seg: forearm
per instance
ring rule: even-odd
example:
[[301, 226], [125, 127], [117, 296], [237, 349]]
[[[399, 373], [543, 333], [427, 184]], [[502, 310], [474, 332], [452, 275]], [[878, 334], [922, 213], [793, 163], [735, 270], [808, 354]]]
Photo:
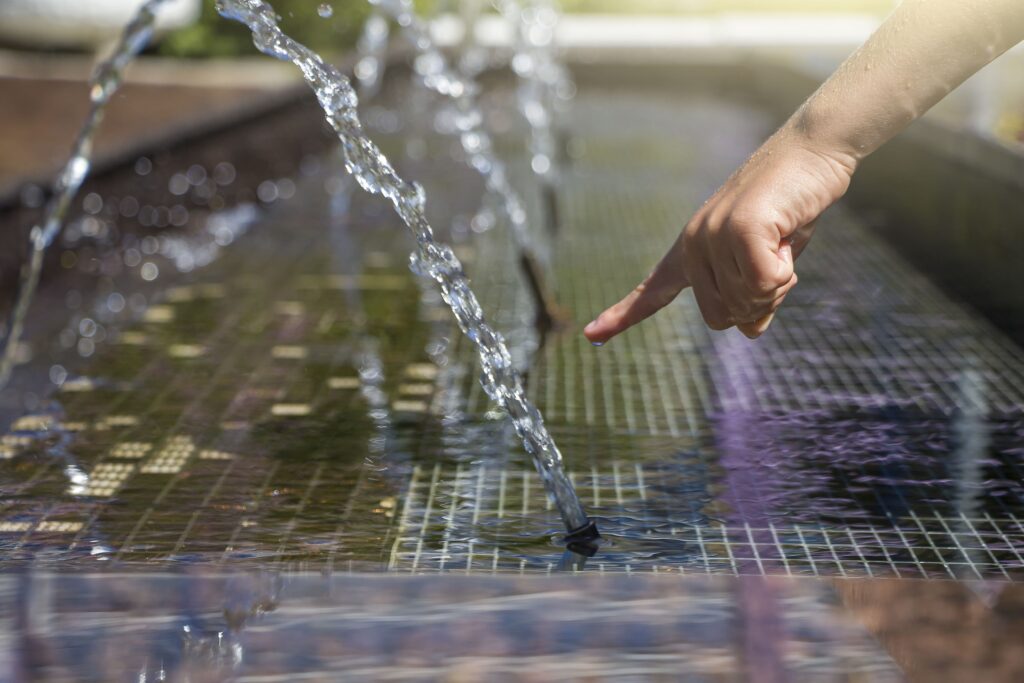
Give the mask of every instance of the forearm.
[[781, 136], [797, 138], [853, 167], [930, 108], [974, 73], [1024, 39], [1024, 0], [904, 0], [862, 48], [852, 55], [840, 68], [798, 111], [780, 132]]
[[686, 225], [675, 242], [650, 275], [626, 297], [603, 313], [583, 330], [590, 341], [601, 344], [663, 308], [684, 289], [691, 286], [705, 321], [716, 331], [735, 325], [752, 339], [763, 333], [797, 279], [793, 265], [812, 236], [816, 219], [846, 191], [859, 162], [985, 65], [1024, 38], [1024, 0], [905, 0], [889, 19], [801, 108], [794, 116], [707, 200]]

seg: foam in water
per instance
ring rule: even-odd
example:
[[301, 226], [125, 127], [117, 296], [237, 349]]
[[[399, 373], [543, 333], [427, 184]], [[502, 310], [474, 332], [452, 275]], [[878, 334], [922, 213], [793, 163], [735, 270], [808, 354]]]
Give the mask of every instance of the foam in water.
[[125, 28], [112, 55], [99, 65], [92, 79], [90, 93], [91, 109], [73, 147], [71, 156], [56, 181], [53, 196], [46, 208], [43, 220], [30, 231], [30, 256], [22, 268], [18, 294], [9, 323], [0, 364], [0, 387], [6, 384], [17, 361], [20, 339], [28, 312], [38, 286], [45, 253], [61, 231], [72, 202], [90, 170], [94, 139], [102, 122], [108, 103], [121, 86], [125, 69], [149, 42], [152, 35], [157, 10], [166, 0], [148, 0]]
[[348, 169], [365, 191], [383, 196], [390, 200], [399, 216], [416, 238], [417, 248], [412, 257], [413, 270], [437, 282], [460, 327], [477, 348], [482, 369], [481, 383], [490, 397], [501, 404], [508, 413], [527, 451], [533, 458], [550, 497], [559, 510], [567, 529], [573, 531], [587, 527], [589, 521], [569, 479], [563, 470], [561, 454], [546, 428], [539, 412], [526, 397], [503, 337], [489, 326], [459, 262], [451, 248], [436, 241], [424, 212], [425, 196], [422, 188], [401, 178], [378, 148], [365, 134], [357, 113], [358, 99], [347, 78], [313, 51], [287, 36], [279, 27], [276, 13], [272, 6], [262, 0], [218, 0], [217, 9], [223, 16], [240, 22], [250, 27], [256, 47], [266, 54], [295, 64], [316, 94], [328, 121], [338, 134]]

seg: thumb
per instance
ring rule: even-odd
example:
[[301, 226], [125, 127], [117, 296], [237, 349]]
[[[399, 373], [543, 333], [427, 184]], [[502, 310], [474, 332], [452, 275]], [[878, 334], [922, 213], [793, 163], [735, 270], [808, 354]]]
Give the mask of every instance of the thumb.
[[779, 279], [787, 283], [791, 280], [794, 274], [794, 252], [791, 240], [786, 239], [781, 242], [778, 252], [779, 261], [778, 264], [778, 275]]
[[584, 334], [589, 341], [596, 344], [602, 344], [622, 332], [652, 315], [672, 301], [689, 283], [684, 270], [682, 256], [681, 237], [648, 277], [629, 294], [619, 302], [603, 312], [584, 329]]
[[755, 339], [763, 334], [771, 324], [776, 313], [772, 312], [763, 317], [757, 321], [752, 323], [743, 323], [736, 326], [742, 333], [750, 339]]

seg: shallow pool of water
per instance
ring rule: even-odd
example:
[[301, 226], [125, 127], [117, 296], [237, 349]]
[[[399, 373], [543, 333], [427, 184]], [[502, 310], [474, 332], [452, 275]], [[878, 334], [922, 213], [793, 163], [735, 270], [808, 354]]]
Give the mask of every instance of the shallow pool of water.
[[[646, 324], [597, 349], [579, 335], [582, 325], [641, 278], [698, 203], [769, 132], [770, 116], [726, 100], [583, 91], [575, 104], [575, 161], [561, 191], [563, 227], [550, 251], [554, 282], [577, 327], [540, 343], [531, 328], [533, 313], [503, 229], [477, 234], [465, 227], [475, 212], [479, 180], [459, 165], [450, 141], [423, 131], [403, 170], [426, 185], [433, 222], [454, 227], [452, 237], [492, 320], [509, 338], [583, 499], [605, 537], [598, 553], [575, 568], [600, 571], [1017, 579], [1024, 571], [1024, 494], [1020, 469], [1024, 428], [1024, 352], [969, 310], [950, 300], [840, 205], [828, 214], [801, 265], [801, 283], [770, 335], [753, 345], [735, 333], [709, 333], [688, 294]], [[551, 572], [563, 565], [559, 521], [509, 427], [478, 386], [474, 357], [438, 297], [407, 270], [408, 239], [377, 200], [351, 196], [337, 180], [338, 166], [325, 158], [296, 179], [260, 189], [264, 200], [254, 222], [205, 267], [145, 284], [148, 297], [135, 323], [109, 323], [100, 340], [87, 322], [89, 302], [35, 311], [37, 317], [68, 318], [73, 340], [37, 341], [30, 370], [52, 378], [54, 365], [67, 373], [59, 389], [37, 387], [31, 411], [13, 416], [0, 453], [0, 566], [111, 571], [192, 567], [430, 572]], [[497, 129], [511, 104], [505, 92], [490, 104]], [[398, 135], [380, 134], [392, 150], [400, 151], [409, 126]], [[532, 179], [521, 162], [514, 181], [529, 190]], [[377, 111], [377, 123], [402, 119]]]

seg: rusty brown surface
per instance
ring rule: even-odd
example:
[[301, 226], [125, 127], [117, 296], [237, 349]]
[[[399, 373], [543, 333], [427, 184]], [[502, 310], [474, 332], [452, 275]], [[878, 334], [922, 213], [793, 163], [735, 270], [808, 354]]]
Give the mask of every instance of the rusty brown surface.
[[[88, 84], [82, 81], [24, 79], [0, 77], [0, 188], [10, 188], [27, 179], [44, 179], [54, 174], [66, 160], [75, 137], [88, 111], [89, 101]], [[197, 117], [225, 112], [258, 99], [264, 92], [246, 88], [222, 88], [135, 84], [128, 83], [117, 95], [109, 108], [97, 141], [96, 154], [101, 157], [130, 147], [141, 139], [189, 122]]]
[[884, 646], [912, 683], [976, 681], [990, 683], [1011, 683], [1024, 680], [1024, 585], [1005, 583], [965, 583], [949, 581], [843, 580], [835, 583], [844, 604]]

